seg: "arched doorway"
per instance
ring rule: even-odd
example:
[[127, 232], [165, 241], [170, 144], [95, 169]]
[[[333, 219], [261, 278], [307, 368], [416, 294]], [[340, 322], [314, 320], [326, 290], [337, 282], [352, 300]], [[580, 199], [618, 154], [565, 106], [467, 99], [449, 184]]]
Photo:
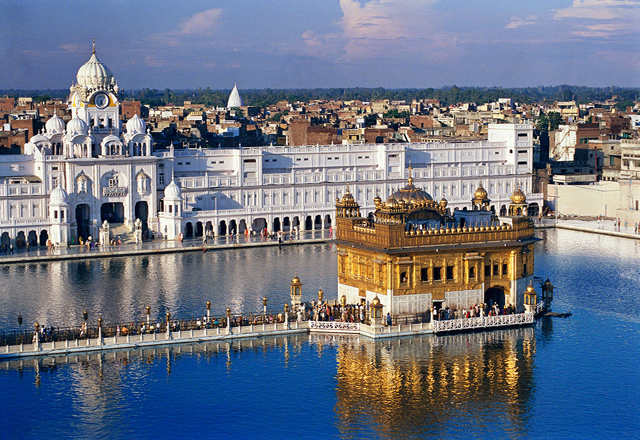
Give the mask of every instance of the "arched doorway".
[[188, 237], [193, 237], [193, 226], [191, 222], [187, 222], [185, 226], [185, 237], [190, 238]]
[[219, 226], [218, 231], [218, 235], [223, 236], [227, 234], [227, 229], [226, 222], [223, 220], [221, 220]]
[[289, 217], [284, 217], [283, 220], [282, 230], [285, 231], [290, 231], [291, 229], [291, 225]]
[[324, 229], [329, 229], [331, 226], [331, 216], [327, 214], [325, 217]]
[[293, 229], [296, 227], [300, 228], [300, 220], [298, 216], [294, 216], [291, 224], [291, 228]]
[[110, 223], [124, 223], [124, 206], [122, 202], [108, 202], [102, 204], [101, 209], [101, 222], [104, 222], [106, 220]]
[[148, 205], [146, 201], [138, 201], [135, 206], [135, 218], [140, 219], [142, 223], [142, 228], [145, 232], [148, 228]]
[[[78, 237], [85, 239], [90, 235], [90, 206], [87, 204], [79, 204], [76, 208], [75, 213], [76, 217], [77, 229], [77, 233]], [[42, 240], [41, 241], [41, 245], [43, 245]]]
[[506, 216], [507, 214], [507, 210], [506, 205], [502, 205], [500, 209], [500, 216]]
[[212, 221], [211, 223], [211, 221], [207, 221], [205, 227], [205, 231], [213, 231]]
[[229, 223], [229, 234], [237, 234], [237, 223], [235, 220], [231, 220]]
[[37, 232], [33, 230], [29, 232], [28, 236], [28, 240], [29, 246], [36, 246], [38, 242], [38, 239]]
[[45, 230], [42, 230], [40, 234], [40, 243], [39, 241], [40, 246], [45, 246], [48, 239], [49, 239], [48, 234], [49, 233]]
[[322, 220], [322, 216], [320, 215], [316, 215], [315, 218], [313, 229], [322, 229], [323, 225]]
[[25, 246], [26, 244], [26, 237], [24, 231], [19, 231], [16, 238], [16, 246], [20, 248]]
[[276, 217], [274, 220], [274, 228], [273, 232], [277, 232], [281, 230], [280, 219]]
[[203, 223], [199, 221], [196, 224], [195, 232], [195, 236], [198, 237], [202, 237], [203, 235]]
[[486, 290], [484, 297], [484, 303], [491, 306], [497, 302], [501, 309], [505, 307], [505, 293], [504, 288], [495, 286]]
[[305, 230], [309, 230], [313, 229], [313, 220], [311, 216], [307, 216], [305, 220]]
[[8, 232], [3, 232], [0, 238], [0, 244], [3, 245], [9, 246], [11, 242], [11, 240]]
[[240, 234], [246, 234], [247, 228], [245, 219], [241, 219], [239, 223], [238, 232]]
[[529, 204], [528, 211], [528, 215], [531, 216], [538, 216], [540, 212], [539, 206], [536, 202]]
[[252, 225], [252, 229], [258, 233], [259, 233], [265, 229], [267, 225], [266, 219], [262, 218], [257, 218], [253, 220]]

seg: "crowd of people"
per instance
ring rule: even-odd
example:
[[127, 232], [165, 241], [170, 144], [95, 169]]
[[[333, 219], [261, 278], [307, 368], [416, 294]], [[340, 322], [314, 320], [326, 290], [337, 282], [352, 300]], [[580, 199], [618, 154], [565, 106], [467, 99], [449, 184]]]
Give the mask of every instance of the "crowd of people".
[[493, 303], [493, 305], [485, 304], [475, 304], [467, 309], [461, 309], [446, 307], [438, 309], [434, 307], [431, 310], [432, 320], [438, 320], [462, 319], [489, 316], [507, 315], [516, 313], [515, 307], [509, 304], [505, 307], [501, 308], [498, 303]]

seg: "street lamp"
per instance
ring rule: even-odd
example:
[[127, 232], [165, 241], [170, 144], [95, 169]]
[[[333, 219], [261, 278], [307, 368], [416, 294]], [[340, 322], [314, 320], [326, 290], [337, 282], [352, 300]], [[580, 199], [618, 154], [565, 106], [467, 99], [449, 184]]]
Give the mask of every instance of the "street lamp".
[[207, 313], [207, 319], [208, 323], [210, 321], [210, 317], [211, 303], [210, 301], [207, 301], [206, 305]]
[[83, 313], [83, 318], [85, 322], [88, 320], [88, 313], [86, 309], [85, 309]]
[[151, 325], [150, 324], [150, 306], [148, 306], [150, 305], [146, 306], [147, 323], [147, 326]]
[[18, 324], [21, 326], [23, 323], [23, 318], [21, 314], [19, 314], [18, 319]]

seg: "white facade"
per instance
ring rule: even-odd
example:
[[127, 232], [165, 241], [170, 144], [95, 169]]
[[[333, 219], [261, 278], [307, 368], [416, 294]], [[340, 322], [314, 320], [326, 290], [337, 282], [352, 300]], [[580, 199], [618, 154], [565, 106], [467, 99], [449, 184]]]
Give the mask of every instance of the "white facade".
[[[136, 217], [141, 217], [145, 224], [156, 224], [156, 159], [152, 154], [152, 138], [146, 130], [146, 123], [136, 115], [126, 123], [126, 131], [122, 130], [120, 122], [120, 104], [117, 97], [118, 86], [109, 69], [96, 58], [95, 47], [91, 59], [78, 70], [77, 81], [70, 89], [69, 104], [73, 118], [66, 124], [56, 114], [45, 124], [46, 130], [33, 136], [25, 146], [25, 154], [0, 157], [0, 242], [8, 244], [13, 241], [18, 245], [27, 243], [44, 245], [49, 238], [55, 243], [65, 244], [72, 238], [98, 236], [98, 228], [105, 219], [116, 225], [123, 224], [126, 231], [133, 226]], [[58, 187], [65, 193], [66, 205], [63, 209], [51, 200]]]
[[[121, 128], [117, 83], [108, 68], [98, 60], [94, 51], [90, 60], [80, 68], [69, 98], [72, 119], [66, 124], [56, 115], [47, 122], [45, 131], [34, 136], [25, 147], [25, 154], [0, 156], [0, 243], [19, 243], [44, 244], [50, 237], [56, 244], [87, 236], [97, 237], [103, 220], [110, 221], [112, 234], [129, 232], [137, 217], [156, 235], [167, 238], [198, 236], [210, 228], [215, 234], [242, 233], [261, 230], [328, 229], [334, 224], [335, 200], [344, 193], [347, 183], [365, 215], [374, 211], [373, 199], [379, 194], [383, 199], [394, 190], [404, 185], [411, 167], [415, 184], [425, 190], [435, 199], [446, 197], [451, 209], [467, 207], [479, 182], [487, 190], [493, 211], [498, 214], [506, 210], [514, 190], [520, 186], [530, 203], [542, 206], [541, 194], [532, 194], [533, 150], [532, 125], [490, 124], [488, 141], [239, 148], [203, 150], [197, 149], [153, 151], [152, 139], [143, 120], [136, 115]], [[66, 193], [65, 219], [57, 218], [50, 197], [58, 186]], [[166, 195], [165, 188], [172, 180], [176, 183]]]
[[542, 207], [542, 195], [532, 194], [533, 152], [532, 125], [492, 124], [489, 128], [489, 141], [472, 142], [420, 143], [308, 146], [300, 147], [268, 147], [204, 150], [197, 149], [157, 151], [159, 188], [167, 182], [172, 172], [182, 192], [183, 204], [182, 229], [186, 236], [200, 234], [203, 230], [212, 229], [215, 234], [244, 233], [247, 229], [256, 231], [265, 228], [269, 231], [289, 230], [296, 226], [301, 230], [327, 229], [333, 225], [335, 199], [343, 195], [347, 182], [364, 215], [375, 211], [373, 200], [377, 194], [383, 198], [405, 184], [410, 166], [416, 186], [421, 187], [435, 199], [446, 197], [451, 209], [467, 207], [480, 182], [488, 192], [492, 209], [497, 215], [505, 212], [514, 190], [520, 187], [530, 203]]

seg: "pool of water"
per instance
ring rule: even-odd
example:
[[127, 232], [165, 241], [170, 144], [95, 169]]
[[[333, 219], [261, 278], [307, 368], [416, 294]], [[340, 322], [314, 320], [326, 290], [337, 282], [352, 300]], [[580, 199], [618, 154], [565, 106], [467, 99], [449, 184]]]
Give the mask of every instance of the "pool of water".
[[[536, 244], [536, 275], [550, 278], [556, 287], [553, 310], [573, 312], [571, 318], [544, 318], [533, 327], [478, 333], [372, 341], [361, 337], [297, 336], [113, 352], [97, 355], [0, 362], [0, 438], [168, 438], [232, 436], [242, 438], [608, 438], [636, 438], [640, 436], [640, 276], [640, 250], [636, 241], [569, 231], [541, 230], [542, 241]], [[335, 249], [328, 244], [292, 248], [235, 250], [204, 254], [160, 255], [146, 257], [1, 267], [0, 323], [4, 329], [19, 328], [15, 317], [21, 312], [25, 320], [58, 325], [63, 322], [79, 323], [85, 306], [93, 319], [100, 313], [108, 320], [140, 319], [148, 303], [158, 318], [167, 310], [179, 315], [203, 314], [206, 301], [211, 300], [217, 313], [229, 306], [235, 310], [260, 309], [263, 294], [280, 307], [289, 299], [289, 282], [296, 270], [303, 282], [303, 299], [311, 300], [322, 287], [326, 298], [336, 298]]]

